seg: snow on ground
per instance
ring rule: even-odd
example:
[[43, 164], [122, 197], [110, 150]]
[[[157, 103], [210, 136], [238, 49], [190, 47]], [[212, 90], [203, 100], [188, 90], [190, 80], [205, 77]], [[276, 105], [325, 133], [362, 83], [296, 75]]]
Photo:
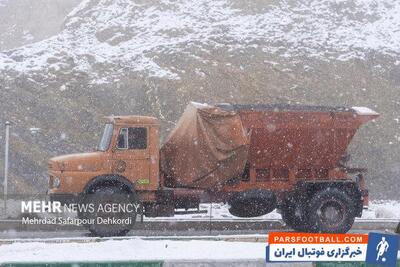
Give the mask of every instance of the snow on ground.
[[17, 261], [18, 262], [46, 262], [79, 261], [107, 261], [148, 260], [163, 260], [180, 259], [184, 260], [201, 259], [207, 260], [238, 259], [264, 259], [266, 243], [236, 242], [214, 241], [173, 241], [165, 240], [149, 241], [138, 239], [132, 239], [130, 240], [113, 240], [101, 242], [85, 243], [64, 243], [60, 244], [36, 242], [28, 243], [16, 243], [0, 246], [0, 263]]
[[373, 201], [370, 205], [368, 209], [369, 210], [365, 210], [364, 209], [362, 218], [365, 219], [377, 219], [384, 218], [391, 219], [391, 218], [400, 220], [400, 202], [396, 201]]
[[[265, 249], [266, 243], [246, 242], [209, 241], [193, 240], [182, 241], [164, 240], [143, 240], [139, 238], [125, 240], [96, 240], [96, 242], [87, 242], [83, 243], [73, 240], [69, 243], [41, 242], [16, 242], [12, 244], [8, 244], [0, 245], [0, 263], [14, 261], [34, 262], [67, 261], [105, 261], [152, 260], [193, 260], [202, 259], [207, 260], [264, 259]], [[363, 219], [387, 218], [394, 219], [400, 219], [400, 202], [396, 201], [374, 201], [370, 203], [369, 209], [363, 212]], [[209, 218], [211, 204], [201, 204], [201, 210], [208, 210], [208, 214], [180, 215], [170, 218], [146, 218], [146, 220], [201, 220]], [[220, 219], [235, 220], [240, 219], [229, 214], [229, 206], [224, 204], [214, 203], [212, 206], [212, 218], [216, 220]], [[254, 218], [254, 220], [263, 219], [280, 219], [280, 215], [275, 211], [262, 217]], [[9, 206], [19, 207], [19, 201], [10, 201]]]
[[[315, 0], [256, 2], [251, 3], [227, 0], [172, 1], [168, 0], [158, 0], [149, 2], [126, 0], [113, 1], [103, 0], [85, 0], [67, 16], [64, 30], [58, 35], [43, 41], [14, 50], [0, 53], [0, 70], [13, 70], [21, 73], [40, 71], [44, 73], [68, 69], [90, 73], [96, 81], [106, 82], [103, 77], [112, 80], [112, 75], [126, 73], [126, 71], [144, 71], [150, 75], [175, 79], [179, 78], [179, 71], [158, 64], [158, 59], [164, 55], [181, 54], [202, 59], [200, 55], [193, 55], [193, 48], [208, 54], [213, 49], [223, 48], [229, 51], [241, 51], [248, 48], [259, 49], [267, 53], [277, 53], [283, 56], [317, 57], [326, 60], [334, 59], [345, 60], [352, 58], [362, 58], [370, 51], [393, 55], [400, 53], [400, 15], [400, 1], [384, 0]], [[115, 64], [114, 73], [98, 73], [99, 64]]]
[[[370, 202], [368, 209], [364, 209], [361, 219], [400, 219], [400, 202], [391, 200], [385, 201], [379, 200], [381, 201], [374, 201]], [[207, 210], [207, 213], [199, 214], [176, 215], [172, 218], [168, 217], [164, 218], [161, 217], [157, 218], [150, 218], [147, 220], [167, 220], [176, 219], [180, 220], [191, 219], [189, 220], [198, 219], [205, 219], [209, 218], [211, 213], [212, 219], [216, 220], [225, 219], [242, 219], [244, 218], [235, 217], [229, 213], [229, 207], [227, 204], [219, 203], [212, 204], [212, 212], [210, 208], [211, 206], [210, 204], [201, 204], [200, 207], [201, 210]], [[275, 210], [270, 213], [263, 216], [257, 217], [254, 219], [260, 219], [264, 220], [273, 219], [281, 219], [281, 215]]]

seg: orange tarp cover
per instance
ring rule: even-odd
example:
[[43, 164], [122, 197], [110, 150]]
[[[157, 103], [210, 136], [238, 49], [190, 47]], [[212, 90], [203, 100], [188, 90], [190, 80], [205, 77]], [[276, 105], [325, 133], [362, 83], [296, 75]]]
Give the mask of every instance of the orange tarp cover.
[[219, 188], [232, 178], [236, 178], [242, 174], [247, 160], [249, 139], [243, 127], [240, 116], [235, 111], [228, 111], [217, 107], [204, 104], [200, 104], [191, 102], [187, 107], [178, 122], [174, 130], [170, 133], [160, 151], [161, 169], [165, 177], [167, 186], [178, 187], [186, 187], [204, 189]]

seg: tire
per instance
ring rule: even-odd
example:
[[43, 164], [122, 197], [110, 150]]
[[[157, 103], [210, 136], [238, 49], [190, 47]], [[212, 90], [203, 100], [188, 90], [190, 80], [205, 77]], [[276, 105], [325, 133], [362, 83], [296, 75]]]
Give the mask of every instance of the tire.
[[[116, 186], [104, 186], [96, 188], [90, 193], [84, 196], [80, 204], [87, 205], [92, 205], [93, 209], [85, 212], [78, 212], [78, 217], [90, 222], [84, 225], [91, 233], [92, 235], [101, 237], [118, 236], [126, 235], [132, 228], [136, 220], [137, 213], [135, 209], [130, 209], [134, 212], [125, 212], [121, 211], [111, 212], [104, 212], [98, 208], [104, 207], [108, 204], [113, 204], [122, 205], [130, 203], [138, 203], [136, 200], [136, 195], [133, 193], [129, 193]], [[103, 222], [115, 219], [120, 220], [125, 223], [107, 224]]]
[[276, 205], [276, 197], [274, 193], [270, 191], [264, 190], [250, 190], [248, 191], [236, 193], [227, 201], [230, 206], [229, 211], [234, 216], [247, 218], [250, 217], [256, 217], [261, 216], [267, 214], [275, 209]]
[[318, 192], [313, 196], [308, 207], [309, 227], [312, 232], [333, 233], [345, 233], [349, 231], [354, 223], [355, 215], [355, 208], [352, 199], [344, 192], [336, 188], [329, 188]]
[[304, 202], [299, 200], [296, 201], [288, 199], [284, 203], [281, 208], [281, 213], [282, 219], [287, 226], [298, 232], [309, 232], [309, 227], [305, 212], [305, 200]]

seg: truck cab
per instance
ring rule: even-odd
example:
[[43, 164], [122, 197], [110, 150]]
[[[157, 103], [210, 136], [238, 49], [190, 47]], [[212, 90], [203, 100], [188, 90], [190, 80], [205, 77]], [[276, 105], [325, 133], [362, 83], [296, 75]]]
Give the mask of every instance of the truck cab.
[[59, 201], [63, 203], [76, 203], [83, 194], [91, 191], [105, 183], [112, 183], [124, 188], [135, 191], [143, 201], [154, 199], [154, 192], [159, 189], [159, 123], [156, 118], [144, 116], [113, 116], [105, 118], [105, 124], [103, 134], [97, 149], [93, 152], [64, 155], [55, 157], [49, 160], [49, 194], [51, 199]]

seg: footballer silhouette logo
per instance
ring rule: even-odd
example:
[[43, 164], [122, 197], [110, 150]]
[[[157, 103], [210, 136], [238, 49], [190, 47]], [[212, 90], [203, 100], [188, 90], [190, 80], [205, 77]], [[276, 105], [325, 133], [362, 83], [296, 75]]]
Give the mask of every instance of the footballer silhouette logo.
[[378, 244], [376, 248], [377, 254], [376, 261], [382, 260], [380, 261], [385, 262], [386, 262], [386, 257], [385, 259], [384, 255], [388, 250], [389, 246], [388, 242], [387, 242], [385, 237], [382, 237], [382, 239]]
[[377, 264], [385, 266], [396, 266], [397, 255], [399, 240], [397, 235], [390, 234], [376, 233], [369, 233], [366, 260], [367, 264]]

